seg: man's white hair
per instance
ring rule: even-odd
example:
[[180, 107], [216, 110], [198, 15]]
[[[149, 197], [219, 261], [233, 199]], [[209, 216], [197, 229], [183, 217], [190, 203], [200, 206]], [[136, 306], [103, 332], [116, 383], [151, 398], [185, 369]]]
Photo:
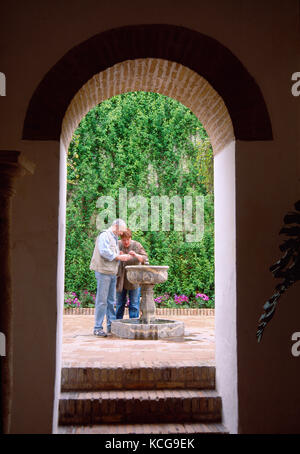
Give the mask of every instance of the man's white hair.
[[113, 221], [112, 226], [117, 225], [118, 227], [122, 227], [126, 228], [127, 226], [126, 227], [126, 222], [124, 220], [120, 219], [117, 219]]

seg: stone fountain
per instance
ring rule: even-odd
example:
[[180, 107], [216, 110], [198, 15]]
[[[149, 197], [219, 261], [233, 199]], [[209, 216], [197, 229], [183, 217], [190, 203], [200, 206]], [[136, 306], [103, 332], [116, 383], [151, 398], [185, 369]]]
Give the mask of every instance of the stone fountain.
[[182, 337], [184, 334], [184, 326], [183, 322], [170, 320], [155, 319], [154, 285], [165, 282], [168, 278], [168, 266], [153, 266], [146, 263], [145, 265], [138, 265], [126, 266], [127, 278], [131, 283], [141, 287], [141, 300], [140, 310], [141, 314], [140, 318], [116, 320], [112, 321], [111, 328], [111, 332], [117, 336], [122, 338], [137, 339], [154, 339], [174, 337]]

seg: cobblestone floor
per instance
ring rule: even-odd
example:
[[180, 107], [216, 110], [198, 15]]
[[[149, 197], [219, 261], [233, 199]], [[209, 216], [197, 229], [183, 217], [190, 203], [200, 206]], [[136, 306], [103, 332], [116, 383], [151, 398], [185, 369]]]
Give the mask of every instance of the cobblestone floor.
[[178, 338], [154, 340], [141, 340], [121, 339], [111, 334], [106, 338], [97, 338], [93, 333], [94, 315], [64, 315], [63, 323], [62, 366], [68, 366], [85, 365], [89, 366], [130, 365], [135, 366], [153, 364], [161, 364], [168, 365], [197, 363], [215, 365], [215, 359], [214, 316], [165, 316], [166, 319], [183, 321], [185, 325], [185, 334], [183, 338]]

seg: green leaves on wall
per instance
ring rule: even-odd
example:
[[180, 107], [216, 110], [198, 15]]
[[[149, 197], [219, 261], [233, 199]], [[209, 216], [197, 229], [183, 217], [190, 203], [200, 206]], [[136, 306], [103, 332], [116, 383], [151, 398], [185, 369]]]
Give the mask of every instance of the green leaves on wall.
[[[120, 95], [103, 102], [90, 111], [83, 119], [75, 132], [68, 151], [67, 220], [65, 273], [65, 283], [66, 291], [95, 290], [96, 283], [93, 273], [88, 269], [97, 234], [96, 219], [99, 210], [96, 206], [97, 199], [101, 196], [106, 195], [118, 200], [119, 188], [126, 188], [128, 196], [141, 195], [150, 201], [151, 196], [166, 195], [170, 197], [176, 195], [180, 197], [201, 195], [205, 196], [205, 230], [203, 240], [197, 243], [185, 243], [183, 233], [172, 230], [168, 232], [134, 231], [134, 238], [143, 244], [149, 255], [150, 263], [170, 266], [170, 278], [157, 291], [189, 294], [199, 290], [213, 297], [214, 289], [213, 162], [211, 145], [203, 126], [190, 110], [175, 100], [155, 93], [143, 92], [134, 92]], [[171, 228], [174, 215], [171, 211]]]

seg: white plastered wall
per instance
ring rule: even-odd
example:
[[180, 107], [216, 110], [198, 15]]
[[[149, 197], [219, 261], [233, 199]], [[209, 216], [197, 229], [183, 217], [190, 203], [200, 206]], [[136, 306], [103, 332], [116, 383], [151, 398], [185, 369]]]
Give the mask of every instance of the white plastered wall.
[[233, 141], [214, 157], [215, 222], [215, 324], [216, 346], [216, 381], [217, 389], [222, 398], [223, 412], [223, 423], [231, 433], [237, 433], [238, 427], [237, 371], [237, 350], [236, 297], [236, 236], [235, 179], [235, 142]]

